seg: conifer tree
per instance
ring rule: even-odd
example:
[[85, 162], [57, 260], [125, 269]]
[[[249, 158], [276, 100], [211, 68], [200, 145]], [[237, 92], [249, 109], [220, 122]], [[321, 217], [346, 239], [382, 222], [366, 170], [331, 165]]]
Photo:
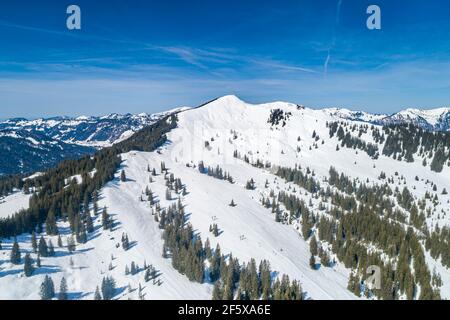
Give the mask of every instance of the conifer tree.
[[46, 275], [40, 287], [40, 295], [42, 300], [50, 300], [54, 298], [55, 294], [54, 285], [52, 279], [47, 275]]
[[211, 258], [210, 265], [210, 278], [212, 282], [213, 282], [217, 281], [220, 277], [221, 258], [222, 258], [221, 252], [219, 244], [217, 244], [213, 254]]
[[48, 255], [50, 256], [54, 256], [55, 254], [54, 247], [52, 242], [50, 238], [48, 244]]
[[131, 275], [135, 275], [137, 272], [137, 270], [136, 265], [134, 261], [131, 262], [130, 273]]
[[86, 229], [88, 233], [92, 233], [94, 231], [94, 227], [93, 220], [91, 216], [90, 212], [87, 212], [86, 217]]
[[79, 230], [77, 234], [77, 242], [82, 244], [87, 242], [87, 238], [86, 229], [83, 223], [81, 223], [80, 226]]
[[76, 245], [75, 240], [72, 235], [67, 238], [67, 248], [70, 253], [73, 253], [76, 249]]
[[151, 280], [152, 279], [151, 275], [151, 271], [149, 267], [148, 270], [147, 268], [144, 276], [144, 280], [147, 282]]
[[219, 281], [217, 281], [214, 286], [212, 296], [212, 300], [222, 300], [222, 293], [221, 286]]
[[56, 222], [56, 218], [53, 210], [49, 210], [46, 221], [46, 233], [49, 235], [57, 235], [58, 233], [58, 228]]
[[99, 288], [97, 285], [94, 295], [94, 300], [102, 300], [102, 299]]
[[129, 241], [128, 235], [124, 233], [123, 235], [122, 233], [121, 243], [122, 241], [122, 248], [126, 251], [128, 250], [130, 246]]
[[102, 212], [102, 225], [104, 230], [107, 230], [112, 228], [112, 223], [111, 218], [107, 211], [107, 209], [105, 206]]
[[14, 242], [12, 247], [10, 255], [10, 259], [11, 263], [16, 264], [20, 264], [21, 260], [21, 255], [19, 245], [16, 238], [14, 238]]
[[37, 252], [37, 242], [36, 235], [35, 231], [33, 231], [31, 237], [31, 242], [34, 254], [35, 253]]
[[63, 243], [60, 235], [58, 235], [58, 237], [57, 241], [58, 247], [61, 247], [59, 248], [63, 247]]
[[30, 277], [33, 273], [34, 269], [32, 264], [32, 260], [30, 255], [28, 252], [25, 256], [24, 261], [24, 273], [26, 277]]
[[113, 276], [107, 276], [103, 278], [101, 287], [102, 295], [104, 300], [112, 300], [113, 296], [114, 297], [116, 289], [116, 285], [115, 280], [111, 277]]
[[38, 252], [40, 256], [44, 257], [48, 257], [48, 247], [46, 242], [43, 236], [41, 236], [39, 240], [38, 247]]
[[313, 256], [317, 256], [318, 254], [318, 247], [317, 243], [316, 238], [315, 236], [312, 236], [310, 242], [310, 251]]
[[258, 294], [259, 288], [259, 283], [258, 274], [256, 268], [256, 263], [254, 259], [252, 258], [249, 263], [248, 267], [249, 277], [249, 294], [251, 299], [256, 301], [259, 297], [259, 292]]
[[310, 267], [314, 270], [316, 270], [316, 263], [315, 258], [312, 254], [309, 261], [309, 263]]
[[125, 170], [122, 170], [121, 172], [120, 179], [122, 182], [126, 182], [126, 175]]
[[68, 296], [67, 292], [68, 290], [67, 286], [67, 282], [65, 278], [66, 277], [62, 277], [60, 284], [60, 287], [58, 295], [58, 300], [68, 300]]

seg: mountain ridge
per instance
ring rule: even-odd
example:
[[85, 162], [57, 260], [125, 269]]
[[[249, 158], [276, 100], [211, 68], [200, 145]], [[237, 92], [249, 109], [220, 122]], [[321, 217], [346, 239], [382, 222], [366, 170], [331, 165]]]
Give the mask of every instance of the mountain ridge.
[[407, 108], [391, 114], [373, 113], [360, 110], [353, 110], [343, 107], [310, 108], [304, 105], [283, 101], [276, 101], [257, 104], [247, 103], [235, 95], [226, 95], [212, 100], [198, 107], [202, 107], [217, 101], [238, 105], [246, 104], [254, 106], [258, 106], [271, 105], [275, 107], [277, 105], [283, 105], [300, 108], [305, 108], [316, 111], [322, 112], [340, 119], [355, 121], [360, 121], [380, 125], [386, 125], [411, 123], [419, 126], [426, 130], [441, 131], [450, 131], [450, 107], [442, 107], [427, 109], [411, 108]]
[[[110, 146], [126, 139], [136, 132], [169, 114], [181, 113], [187, 110], [194, 110], [214, 105], [226, 105], [235, 116], [244, 110], [247, 106], [274, 109], [297, 110], [301, 109], [317, 116], [325, 115], [330, 121], [337, 121], [341, 120], [363, 122], [381, 126], [411, 123], [429, 131], [439, 131], [446, 132], [450, 131], [450, 108], [423, 109], [409, 108], [390, 115], [386, 114], [376, 114], [363, 111], [355, 111], [344, 108], [332, 108], [314, 109], [306, 106], [288, 102], [278, 101], [259, 104], [251, 104], [244, 101], [235, 95], [227, 95], [210, 100], [197, 107], [181, 107], [154, 114], [143, 113], [135, 114], [127, 113], [123, 114], [113, 113], [101, 116], [82, 116], [74, 117], [62, 116], [29, 120], [21, 117], [8, 119], [0, 122], [0, 150], [12, 156], [0, 166], [0, 174], [28, 173], [42, 170], [68, 158], [76, 158], [102, 148]], [[224, 115], [218, 114], [214, 117], [219, 117]]]

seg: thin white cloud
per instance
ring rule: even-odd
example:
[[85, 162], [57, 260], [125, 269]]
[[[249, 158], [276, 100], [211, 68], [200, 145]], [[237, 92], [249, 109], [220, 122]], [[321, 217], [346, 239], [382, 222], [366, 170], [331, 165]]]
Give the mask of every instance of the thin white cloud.
[[[450, 89], [450, 80], [446, 75], [450, 74], [450, 63], [429, 64], [422, 62], [410, 62], [399, 65], [387, 66], [379, 70], [329, 73], [327, 80], [319, 74], [311, 74], [307, 77], [287, 77], [283, 74], [276, 76], [271, 72], [252, 78], [231, 77], [221, 78], [205, 74], [194, 74], [164, 67], [137, 66], [135, 71], [117, 71], [113, 76], [97, 72], [97, 79], [89, 76], [71, 79], [54, 79], [30, 78], [24, 79], [0, 78], [1, 113], [3, 118], [18, 116], [44, 116], [79, 113], [90, 114], [100, 114], [112, 112], [150, 112], [162, 110], [182, 105], [194, 106], [215, 97], [227, 94], [235, 94], [254, 103], [275, 100], [285, 100], [315, 107], [337, 106], [366, 110], [379, 113], [396, 111], [406, 106], [419, 106], [434, 107], [448, 104], [448, 93]], [[134, 76], [148, 73], [148, 78]]]

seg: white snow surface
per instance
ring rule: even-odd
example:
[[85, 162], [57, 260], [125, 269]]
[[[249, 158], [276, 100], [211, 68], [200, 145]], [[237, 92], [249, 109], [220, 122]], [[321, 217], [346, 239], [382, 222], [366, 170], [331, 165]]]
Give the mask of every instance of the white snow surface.
[[[325, 122], [338, 120], [334, 113], [298, 107], [294, 104], [279, 102], [256, 105], [247, 104], [234, 96], [225, 96], [200, 108], [184, 110], [178, 114], [178, 127], [168, 134], [168, 142], [156, 152], [131, 152], [122, 155], [122, 169], [126, 170], [127, 182], [120, 182], [118, 171], [114, 180], [101, 189], [99, 207], [106, 206], [117, 224], [112, 232], [102, 230], [100, 215], [95, 219], [96, 230], [85, 245], [77, 245], [76, 253], [69, 255], [66, 248], [57, 248], [55, 237], [51, 237], [57, 252], [56, 257], [42, 259], [43, 268], [30, 278], [23, 277], [23, 265], [14, 266], [9, 263], [10, 240], [5, 240], [0, 255], [0, 287], [0, 299], [38, 299], [38, 289], [46, 271], [50, 273], [57, 287], [62, 276], [66, 277], [72, 299], [92, 299], [95, 288], [106, 274], [113, 274], [119, 289], [118, 299], [137, 298], [137, 290], [128, 293], [128, 282], [134, 290], [141, 282], [146, 299], [211, 299], [212, 285], [191, 282], [172, 267], [170, 259], [162, 258], [162, 233], [150, 212], [149, 204], [139, 199], [147, 186], [157, 195], [162, 207], [178, 200], [165, 201], [165, 182], [161, 173], [150, 183], [147, 165], [159, 171], [161, 160], [167, 168], [186, 185], [188, 194], [182, 198], [189, 221], [204, 242], [209, 237], [212, 248], [219, 242], [222, 253], [235, 255], [242, 262], [255, 258], [258, 264], [261, 259], [268, 259], [273, 270], [299, 280], [308, 299], [358, 299], [347, 288], [349, 271], [339, 262], [331, 268], [322, 266], [316, 271], [309, 267], [309, 244], [303, 238], [296, 225], [287, 225], [275, 222], [273, 214], [260, 204], [261, 196], [268, 196], [269, 191], [292, 190], [292, 184], [285, 183], [267, 170], [256, 168], [233, 156], [234, 150], [247, 155], [252, 162], [258, 159], [277, 165], [293, 167], [297, 164], [315, 171], [316, 179], [324, 183], [331, 166], [351, 177], [372, 183], [380, 183], [378, 177], [383, 170], [387, 177], [396, 177], [390, 188], [402, 188], [405, 180], [413, 195], [421, 199], [426, 191], [432, 192], [432, 185], [427, 180], [434, 182], [440, 190], [444, 187], [450, 188], [450, 170], [446, 166], [440, 174], [423, 167], [420, 160], [413, 163], [392, 160], [382, 155], [375, 161], [364, 152], [345, 148], [336, 153], [337, 137], [330, 139]], [[133, 276], [124, 276], [125, 266], [134, 261], [142, 267], [144, 260], [160, 271], [161, 286], [145, 283], [142, 272]], [[433, 214], [426, 220], [429, 225], [450, 225], [449, 195], [439, 195], [438, 211], [446, 214]], [[235, 179], [234, 184], [201, 174], [194, 166], [203, 160], [205, 165], [213, 167], [219, 165]], [[427, 255], [428, 263], [440, 273], [444, 284], [440, 291], [443, 298], [450, 298], [450, 271]], [[292, 114], [285, 126], [272, 127], [267, 122], [271, 109], [279, 108]], [[128, 251], [116, 247], [123, 232], [127, 233], [133, 245]], [[18, 237], [21, 249], [29, 251], [29, 235]], [[23, 204], [25, 199], [17, 194], [6, 198], [6, 206], [13, 206], [15, 196], [21, 198], [15, 202]], [[217, 223], [221, 234], [215, 238], [209, 231], [209, 225]], [[310, 195], [296, 185], [298, 196], [309, 202]], [[245, 184], [252, 177], [256, 184], [256, 190], [245, 190]], [[60, 222], [65, 243], [68, 232], [67, 224]], [[317, 149], [312, 137], [314, 130], [319, 137]], [[370, 133], [361, 137], [367, 141], [371, 141]], [[237, 206], [229, 207], [232, 198]], [[115, 269], [108, 270], [110, 261]], [[265, 188], [266, 179], [270, 187]], [[70, 257], [74, 263], [70, 267]]]
[[31, 195], [27, 195], [19, 191], [15, 191], [14, 193], [6, 197], [0, 197], [0, 218], [5, 218], [14, 214], [22, 209], [28, 209], [28, 202]]

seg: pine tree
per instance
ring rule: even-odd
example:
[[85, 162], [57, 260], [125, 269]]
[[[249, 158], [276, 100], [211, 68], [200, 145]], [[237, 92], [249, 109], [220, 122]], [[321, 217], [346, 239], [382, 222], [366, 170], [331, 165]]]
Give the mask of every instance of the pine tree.
[[220, 283], [221, 282], [217, 281], [214, 286], [212, 296], [212, 300], [222, 300], [222, 292], [221, 288]]
[[72, 253], [76, 250], [76, 244], [74, 239], [72, 235], [69, 238], [68, 236], [67, 243], [67, 247], [69, 252]]
[[312, 236], [310, 242], [310, 251], [313, 256], [317, 256], [318, 254], [318, 247], [317, 243], [316, 238], [315, 236]]
[[233, 199], [232, 199], [229, 205], [229, 206], [233, 207], [237, 206], [236, 205]]
[[247, 181], [246, 185], [246, 189], [250, 190], [254, 190], [255, 188], [255, 183], [252, 177], [251, 179]]
[[43, 236], [41, 236], [39, 240], [38, 248], [38, 252], [40, 256], [44, 257], [48, 257], [48, 247], [46, 242]]
[[55, 254], [54, 247], [52, 243], [51, 238], [48, 243], [48, 255], [50, 256], [54, 256]]
[[24, 261], [24, 273], [26, 277], [30, 277], [33, 273], [34, 269], [32, 264], [32, 260], [30, 255], [28, 252], [25, 256]]
[[130, 246], [128, 236], [127, 234], [122, 234], [122, 238], [121, 240], [122, 244], [122, 248], [126, 251], [128, 250]]
[[311, 255], [309, 263], [311, 268], [314, 270], [316, 270], [316, 264], [315, 257], [312, 255]]
[[125, 170], [122, 170], [121, 172], [120, 179], [122, 182], [126, 182], [126, 175]]
[[148, 268], [145, 273], [144, 278], [145, 281], [147, 282], [151, 280], [152, 279], [151, 275], [151, 271], [150, 268]]
[[63, 247], [63, 243], [60, 235], [58, 235], [58, 237], [57, 241], [58, 247], [61, 247], [59, 248]]
[[39, 267], [40, 269], [41, 265], [41, 261], [39, 253], [37, 256], [36, 263], [37, 267]]
[[35, 253], [37, 252], [37, 241], [35, 231], [33, 231], [31, 237], [31, 242], [34, 254]]
[[249, 290], [250, 298], [253, 300], [257, 300], [259, 297], [259, 292], [258, 294], [259, 289], [259, 285], [258, 274], [256, 268], [256, 263], [254, 259], [252, 258], [249, 263], [248, 267], [247, 268], [249, 272]]
[[65, 278], [63, 276], [60, 283], [60, 287], [58, 296], [58, 300], [66, 300], [68, 299], [67, 290], [68, 290], [67, 286], [67, 282]]
[[86, 217], [86, 229], [88, 233], [92, 233], [94, 231], [94, 227], [93, 220], [91, 216], [90, 212], [87, 212]]
[[211, 282], [213, 282], [217, 281], [220, 277], [221, 259], [222, 257], [220, 248], [219, 244], [217, 244], [211, 259], [210, 264], [210, 276]]
[[102, 225], [104, 230], [107, 230], [112, 228], [112, 222], [110, 216], [107, 211], [107, 209], [105, 206], [102, 212]]
[[115, 280], [111, 277], [108, 276], [103, 278], [101, 287], [102, 295], [104, 300], [112, 300], [113, 296], [114, 297], [116, 289], [116, 285]]
[[94, 300], [102, 300], [102, 299], [99, 288], [97, 285], [94, 295]]
[[54, 285], [52, 279], [47, 275], [46, 275], [40, 287], [40, 295], [42, 300], [50, 300], [54, 298], [55, 294]]
[[82, 244], [87, 242], [87, 238], [86, 229], [83, 223], [81, 223], [79, 230], [79, 232], [77, 234], [77, 242]]
[[135, 275], [137, 272], [137, 270], [136, 265], [134, 261], [131, 262], [130, 273], [131, 275]]
[[56, 218], [54, 213], [53, 210], [49, 210], [46, 221], [46, 231], [48, 235], [57, 235], [58, 233], [58, 228], [56, 222]]
[[11, 263], [16, 264], [20, 264], [21, 260], [21, 255], [19, 245], [16, 238], [15, 237], [14, 242], [11, 251], [10, 255], [10, 259]]

